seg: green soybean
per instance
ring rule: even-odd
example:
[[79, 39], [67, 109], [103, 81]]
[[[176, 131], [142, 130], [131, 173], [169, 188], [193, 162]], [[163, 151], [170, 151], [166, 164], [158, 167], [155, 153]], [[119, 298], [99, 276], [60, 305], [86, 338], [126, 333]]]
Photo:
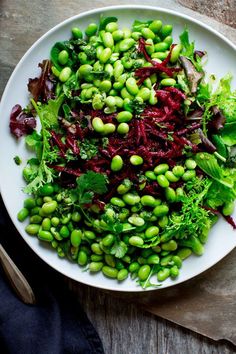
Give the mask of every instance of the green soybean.
[[166, 86], [175, 86], [176, 84], [176, 80], [172, 78], [164, 78], [166, 79], [162, 79], [160, 83], [161, 85]]
[[30, 235], [37, 235], [40, 229], [40, 225], [36, 224], [30, 224], [25, 227], [25, 231]]
[[103, 265], [104, 266], [103, 262], [92, 262], [89, 264], [89, 268], [90, 272], [95, 272], [93, 273], [98, 272], [102, 269]]
[[104, 130], [103, 134], [106, 135], [114, 133], [116, 129], [116, 126], [112, 123], [106, 123], [104, 126]]
[[157, 273], [157, 277], [158, 281], [162, 281], [161, 282], [167, 279], [170, 275], [170, 270], [167, 268], [165, 268], [161, 270]]
[[159, 185], [163, 188], [165, 188], [169, 186], [169, 182], [168, 179], [163, 175], [161, 174], [157, 176], [156, 179]]
[[117, 22], [111, 22], [107, 24], [105, 28], [106, 31], [109, 32], [113, 32], [117, 30], [118, 30], [118, 26]]
[[180, 268], [182, 267], [182, 261], [180, 257], [176, 255], [172, 257], [172, 260], [177, 267]]
[[159, 228], [156, 226], [152, 226], [148, 227], [145, 231], [145, 237], [147, 238], [151, 238], [158, 235], [159, 233]]
[[94, 119], [93, 117], [92, 124], [92, 125], [95, 131], [99, 133], [103, 133], [104, 131], [104, 124], [101, 118], [97, 117], [95, 117]]
[[143, 163], [143, 158], [141, 156], [137, 155], [132, 155], [130, 158], [130, 160], [131, 164], [135, 166], [142, 165]]
[[109, 234], [105, 236], [102, 240], [102, 242], [105, 247], [109, 247], [110, 246], [114, 243], [115, 239], [115, 236], [111, 234]]
[[154, 172], [152, 171], [147, 171], [146, 170], [145, 175], [148, 179], [155, 180], [156, 180], [156, 176]]
[[128, 269], [130, 273], [132, 273], [136, 272], [140, 269], [140, 265], [139, 263], [135, 261], [136, 262], [133, 262], [130, 264]]
[[178, 178], [172, 171], [166, 171], [165, 174], [165, 176], [169, 182], [177, 182], [179, 180], [179, 176]]
[[180, 44], [176, 44], [178, 45], [175, 45], [172, 49], [170, 57], [170, 61], [172, 64], [177, 62], [178, 59], [181, 51], [182, 49], [182, 45]]
[[59, 78], [60, 81], [64, 83], [65, 82], [68, 80], [71, 75], [72, 71], [70, 67], [65, 67], [65, 69], [64, 67], [60, 73]]
[[161, 246], [162, 250], [167, 251], [174, 251], [176, 250], [178, 246], [176, 242], [177, 241], [171, 240], [169, 242], [165, 243], [164, 242]]
[[176, 200], [176, 193], [174, 189], [170, 187], [167, 187], [165, 190], [165, 196], [167, 200], [167, 201], [171, 202], [175, 202]]
[[150, 29], [156, 34], [159, 32], [162, 26], [162, 21], [158, 20], [154, 20], [154, 22], [153, 20], [149, 26], [149, 30]]
[[183, 260], [189, 257], [192, 253], [191, 249], [187, 248], [183, 248], [181, 249], [177, 252], [177, 256], [182, 260]]
[[70, 239], [72, 246], [77, 247], [79, 247], [81, 242], [82, 232], [82, 231], [78, 229], [75, 229], [71, 232]]
[[143, 226], [145, 223], [144, 219], [141, 217], [135, 214], [131, 215], [128, 219], [128, 222], [133, 225], [138, 226]]
[[123, 166], [123, 160], [121, 156], [119, 155], [115, 155], [112, 159], [111, 163], [111, 167], [110, 165], [112, 171], [116, 172], [121, 170]]
[[106, 63], [109, 59], [111, 56], [112, 52], [111, 48], [105, 48], [105, 50], [104, 48], [99, 56], [99, 59], [101, 63]]
[[134, 96], [139, 92], [139, 89], [135, 79], [132, 77], [131, 77], [127, 79], [126, 83], [126, 87], [129, 93]]
[[168, 164], [161, 164], [157, 166], [154, 168], [154, 173], [158, 175], [160, 174], [164, 174], [165, 172], [169, 170], [169, 168]]
[[118, 113], [116, 118], [119, 123], [125, 123], [129, 122], [132, 118], [133, 116], [131, 112], [126, 111], [122, 111]]
[[125, 205], [124, 201], [121, 199], [116, 197], [112, 197], [114, 198], [111, 198], [110, 202], [112, 202], [110, 203], [119, 207], [124, 207]]
[[142, 36], [146, 39], [154, 39], [155, 37], [155, 33], [149, 28], [144, 28], [141, 30]]
[[188, 170], [194, 170], [196, 168], [197, 164], [195, 160], [191, 159], [187, 159], [185, 162], [185, 165]]
[[175, 166], [174, 166], [172, 170], [173, 174], [177, 177], [182, 177], [185, 171], [183, 166], [177, 165]]
[[186, 182], [193, 179], [193, 177], [194, 179], [196, 175], [196, 171], [194, 170], [188, 170], [183, 174], [182, 179]]
[[24, 200], [24, 208], [30, 209], [29, 210], [34, 208], [36, 206], [36, 202], [35, 199], [31, 198], [26, 198], [28, 199]]
[[136, 42], [135, 41], [133, 38], [126, 38], [122, 40], [119, 43], [119, 50], [122, 52], [128, 51]]
[[128, 276], [128, 270], [126, 269], [123, 269], [119, 270], [119, 271], [117, 275], [117, 279], [118, 281], [122, 281], [126, 279]]
[[90, 37], [96, 34], [98, 27], [96, 23], [90, 23], [87, 27], [85, 31], [85, 34]]
[[169, 221], [168, 217], [165, 215], [161, 217], [160, 217], [158, 221], [158, 225], [162, 228], [164, 228], [168, 225]]
[[151, 271], [151, 267], [149, 265], [145, 264], [146, 265], [142, 265], [138, 271], [138, 276], [141, 281], [144, 281], [148, 279], [146, 278], [148, 278]]
[[167, 25], [169, 24], [162, 26], [161, 31], [160, 29], [160, 33], [162, 37], [163, 38], [164, 38], [168, 36], [172, 33], [173, 26], [171, 25]]
[[92, 240], [96, 239], [96, 235], [93, 231], [87, 230], [85, 230], [84, 233], [85, 238], [91, 240]]
[[88, 261], [88, 257], [87, 253], [83, 250], [80, 250], [78, 254], [78, 264], [82, 266], [85, 266], [86, 265]]
[[58, 55], [58, 60], [61, 65], [64, 65], [68, 62], [69, 56], [68, 52], [66, 50], [62, 50]]
[[42, 206], [42, 210], [44, 214], [49, 215], [47, 214], [52, 214], [56, 209], [58, 205], [56, 201], [52, 200], [53, 201], [49, 201], [43, 204]]
[[107, 265], [113, 268], [115, 268], [116, 265], [115, 258], [113, 255], [109, 254], [105, 254], [104, 259]]
[[113, 279], [117, 278], [118, 272], [119, 271], [115, 268], [110, 267], [105, 265], [105, 266], [102, 267], [102, 273], [106, 276], [110, 278], [114, 278]]
[[27, 208], [23, 208], [18, 212], [17, 217], [17, 219], [21, 222], [23, 222], [29, 215], [29, 210]]
[[124, 123], [120, 123], [117, 128], [117, 132], [120, 134], [124, 135], [128, 133], [129, 131], [129, 125], [127, 123], [123, 122]]
[[141, 201], [142, 205], [146, 206], [153, 207], [155, 206], [156, 200], [153, 196], [149, 195], [144, 195], [141, 197]]
[[127, 193], [125, 194], [124, 194], [122, 198], [126, 204], [130, 205], [134, 205], [139, 203], [140, 201], [140, 197], [137, 195], [131, 193]]
[[124, 32], [121, 30], [118, 29], [113, 32], [112, 33], [112, 34], [114, 41], [118, 42], [119, 41], [123, 39], [124, 37]]
[[168, 214], [169, 210], [169, 207], [167, 205], [161, 204], [163, 205], [156, 206], [153, 211], [154, 215], [158, 217], [164, 216]]
[[82, 39], [83, 35], [81, 30], [77, 27], [73, 27], [71, 31], [74, 38], [77, 39]]
[[155, 51], [158, 52], [162, 52], [166, 51], [169, 47], [168, 43], [164, 42], [159, 42], [161, 43], [156, 43], [154, 47], [155, 47]]
[[43, 241], [49, 242], [53, 241], [53, 234], [52, 236], [51, 232], [42, 230], [39, 230], [38, 234], [38, 238]]
[[104, 46], [108, 48], [112, 48], [114, 45], [114, 40], [112, 34], [109, 32], [105, 32], [102, 36], [102, 40], [104, 44]]
[[50, 231], [51, 227], [51, 222], [50, 218], [44, 218], [42, 221], [42, 229], [45, 231]]
[[156, 265], [160, 263], [160, 259], [158, 255], [157, 254], [154, 254], [150, 255], [147, 259], [147, 263], [150, 265]]

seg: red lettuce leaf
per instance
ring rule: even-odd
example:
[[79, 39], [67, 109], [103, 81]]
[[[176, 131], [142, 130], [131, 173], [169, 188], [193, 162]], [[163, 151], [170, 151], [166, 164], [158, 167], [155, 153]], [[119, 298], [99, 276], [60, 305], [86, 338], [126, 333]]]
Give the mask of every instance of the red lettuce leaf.
[[51, 72], [51, 64], [50, 60], [43, 60], [43, 62], [38, 65], [41, 69], [41, 74], [39, 77], [35, 78], [34, 79], [30, 78], [28, 84], [28, 90], [32, 95], [36, 103], [39, 100], [43, 101], [41, 102], [46, 102], [50, 99], [54, 99], [55, 97], [54, 91], [55, 85], [55, 83], [52, 77]]
[[9, 125], [11, 133], [17, 138], [19, 138], [24, 135], [30, 134], [36, 127], [36, 122], [35, 118], [28, 113], [24, 112], [19, 104], [16, 104], [12, 109], [10, 116], [10, 123]]

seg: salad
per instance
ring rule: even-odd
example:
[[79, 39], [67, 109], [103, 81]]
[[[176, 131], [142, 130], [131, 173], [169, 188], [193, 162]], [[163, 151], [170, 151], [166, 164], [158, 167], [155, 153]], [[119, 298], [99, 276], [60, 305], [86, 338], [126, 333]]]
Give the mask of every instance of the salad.
[[[186, 27], [180, 35], [178, 43], [173, 43], [172, 24], [163, 24], [160, 19], [142, 22], [135, 20], [131, 28], [119, 28], [117, 17], [101, 17], [100, 24], [89, 23], [84, 33], [77, 27], [72, 28], [70, 39], [55, 43], [51, 49], [50, 58], [38, 63], [41, 70], [39, 77], [29, 79], [28, 88], [30, 95], [29, 104], [23, 108], [18, 104], [13, 107], [10, 116], [10, 131], [18, 139], [24, 136], [26, 147], [32, 151], [32, 157], [23, 168], [23, 175], [26, 185], [23, 190], [28, 196], [17, 216], [19, 221], [28, 221], [25, 230], [29, 235], [38, 237], [41, 241], [50, 243], [60, 257], [67, 257], [92, 273], [101, 272], [107, 277], [121, 282], [130, 277], [144, 288], [158, 286], [169, 277], [177, 278], [183, 261], [193, 253], [201, 257], [211, 228], [221, 215], [235, 229], [236, 225], [232, 217], [236, 195], [236, 156], [233, 151], [236, 141], [236, 93], [231, 87], [232, 77], [228, 74], [218, 82], [213, 74], [207, 78], [204, 69], [208, 54], [189, 40], [189, 33]], [[16, 155], [14, 161], [20, 165], [22, 160]]]

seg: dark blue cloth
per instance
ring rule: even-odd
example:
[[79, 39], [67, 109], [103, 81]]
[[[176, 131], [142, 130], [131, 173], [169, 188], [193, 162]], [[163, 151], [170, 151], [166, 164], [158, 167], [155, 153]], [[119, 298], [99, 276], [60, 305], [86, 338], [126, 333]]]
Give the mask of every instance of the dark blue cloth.
[[0, 241], [6, 250], [29, 281], [36, 295], [37, 300], [37, 304], [33, 306], [27, 305], [20, 301], [11, 288], [1, 268], [0, 271], [0, 354], [104, 354], [101, 340], [78, 302], [65, 287], [63, 281], [63, 276], [53, 270], [37, 257], [27, 245], [15, 229], [8, 216], [1, 200], [0, 201]]

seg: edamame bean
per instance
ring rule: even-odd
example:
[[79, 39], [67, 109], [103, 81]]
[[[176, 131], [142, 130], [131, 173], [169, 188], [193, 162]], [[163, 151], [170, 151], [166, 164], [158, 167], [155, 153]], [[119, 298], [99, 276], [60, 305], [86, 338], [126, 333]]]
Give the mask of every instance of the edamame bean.
[[147, 171], [146, 170], [145, 175], [148, 179], [155, 180], [156, 180], [156, 176], [154, 172], [152, 171]]
[[137, 195], [131, 193], [127, 193], [125, 194], [124, 194], [122, 198], [126, 204], [130, 205], [134, 205], [139, 203], [140, 201], [140, 197]]
[[25, 231], [30, 235], [37, 235], [40, 229], [40, 225], [36, 224], [30, 224], [25, 227]]
[[145, 237], [147, 238], [151, 238], [158, 235], [159, 233], [159, 228], [156, 226], [151, 226], [147, 228], [145, 232]]
[[102, 267], [102, 271], [104, 275], [110, 278], [114, 278], [113, 279], [117, 278], [118, 272], [119, 271], [115, 268], [110, 267], [105, 265], [105, 266]]
[[172, 257], [172, 260], [177, 267], [180, 268], [182, 267], [182, 261], [180, 257], [176, 255]]
[[158, 225], [162, 228], [164, 228], [168, 225], [169, 221], [168, 217], [165, 215], [161, 217], [158, 221]]
[[124, 207], [125, 205], [124, 201], [121, 199], [116, 197], [112, 197], [114, 198], [111, 198], [110, 202], [112, 202], [110, 203], [119, 207]]
[[181, 249], [177, 252], [177, 256], [182, 260], [183, 260], [189, 257], [192, 253], [191, 249], [187, 248], [183, 248]]
[[158, 20], [154, 20], [154, 22], [153, 20], [149, 26], [149, 30], [150, 29], [156, 34], [159, 32], [162, 26], [162, 21]]
[[175, 86], [176, 84], [176, 80], [172, 78], [165, 78], [161, 80], [160, 84], [164, 86]]
[[50, 242], [54, 241], [53, 240], [53, 234], [52, 236], [51, 232], [42, 230], [39, 230], [38, 234], [38, 238], [43, 241]]
[[95, 131], [99, 133], [103, 133], [104, 131], [104, 124], [101, 118], [97, 117], [95, 117], [94, 119], [93, 117], [92, 124], [92, 125]]
[[106, 63], [109, 59], [111, 56], [112, 52], [111, 48], [105, 48], [105, 50], [104, 48], [99, 56], [99, 59], [101, 63]]
[[17, 217], [17, 219], [21, 222], [23, 222], [29, 215], [29, 210], [27, 208], [23, 208], [18, 212]]
[[65, 67], [65, 69], [64, 67], [60, 73], [59, 78], [60, 81], [64, 83], [65, 82], [68, 80], [71, 75], [72, 71], [70, 67]]
[[88, 76], [91, 72], [93, 69], [94, 68], [90, 65], [88, 64], [84, 64], [80, 66], [77, 72], [79, 76], [79, 77], [84, 78]]
[[111, 22], [107, 24], [105, 28], [106, 31], [109, 32], [113, 32], [117, 30], [118, 30], [118, 26], [117, 22]]
[[112, 33], [112, 34], [114, 41], [118, 42], [119, 41], [123, 39], [124, 37], [124, 32], [121, 30], [118, 29], [113, 32]]
[[155, 37], [155, 33], [149, 28], [144, 28], [141, 30], [142, 36], [146, 39], [154, 39]]
[[149, 102], [152, 106], [153, 105], [157, 104], [158, 100], [156, 96], [156, 93], [154, 89], [151, 89], [150, 93]]
[[81, 30], [77, 27], [73, 27], [71, 31], [74, 38], [77, 39], [82, 39], [83, 35]]
[[42, 210], [44, 214], [49, 215], [47, 214], [52, 214], [56, 209], [58, 205], [56, 201], [52, 200], [52, 201], [47, 202], [42, 205]]
[[161, 43], [156, 43], [154, 47], [155, 47], [155, 51], [158, 52], [162, 52], [166, 51], [169, 47], [168, 43], [164, 42], [159, 42]]
[[158, 217], [164, 216], [168, 214], [169, 210], [169, 207], [167, 205], [163, 204], [162, 205], [156, 206], [154, 210], [153, 211], [154, 215]]
[[224, 216], [229, 216], [233, 213], [234, 209], [234, 202], [227, 202], [229, 203], [225, 203], [222, 209], [222, 212]]
[[167, 37], [168, 36], [172, 33], [173, 26], [171, 25], [167, 25], [169, 24], [162, 26], [161, 31], [160, 29], [160, 34], [162, 37], [163, 38]]
[[183, 166], [177, 165], [173, 167], [172, 171], [176, 177], [182, 177], [185, 171]]
[[109, 247], [114, 243], [115, 239], [114, 235], [110, 234], [107, 235], [103, 238], [102, 243], [105, 247]]
[[39, 190], [39, 194], [42, 196], [49, 196], [53, 194], [54, 192], [54, 186], [53, 188], [52, 184], [44, 184]]
[[96, 34], [98, 27], [96, 23], [90, 23], [87, 27], [85, 31], [85, 34], [89, 37], [90, 37]]
[[113, 268], [115, 268], [116, 264], [114, 256], [109, 254], [105, 254], [105, 257], [104, 258], [107, 265]]
[[119, 48], [121, 52], [123, 52], [127, 51], [136, 43], [134, 39], [132, 38], [126, 38], [122, 40], [119, 43]]
[[124, 135], [128, 133], [129, 131], [129, 126], [128, 124], [124, 122], [125, 123], [120, 123], [117, 128], [117, 132], [120, 134]]
[[103, 252], [98, 243], [95, 243], [91, 244], [91, 249], [93, 252], [94, 253], [98, 255], [102, 255], [103, 253]]
[[24, 208], [27, 208], [29, 210], [33, 209], [36, 205], [36, 203], [35, 199], [31, 198], [28, 198], [24, 200]]
[[145, 223], [144, 219], [135, 214], [131, 215], [128, 219], [128, 222], [133, 225], [138, 226], [143, 226]]
[[170, 275], [170, 270], [167, 268], [165, 268], [161, 270], [157, 273], [157, 277], [158, 281], [162, 282], [163, 281], [167, 279]]
[[155, 254], [150, 255], [147, 259], [147, 263], [151, 265], [155, 264], [153, 265], [159, 264], [160, 260], [159, 256]]
[[58, 60], [61, 65], [64, 65], [68, 62], [69, 56], [68, 52], [66, 50], [62, 50], [58, 55]]
[[51, 222], [50, 218], [44, 218], [42, 222], [42, 229], [45, 231], [50, 231], [51, 227]]
[[132, 77], [131, 77], [127, 79], [126, 83], [126, 87], [129, 93], [134, 96], [137, 94], [138, 94], [139, 90], [138, 86], [135, 79]]
[[138, 276], [141, 281], [144, 281], [148, 279], [146, 278], [148, 278], [151, 271], [151, 267], [149, 265], [145, 264], [146, 265], [142, 265], [138, 271]]
[[165, 196], [167, 200], [167, 201], [171, 202], [175, 202], [176, 200], [176, 193], [174, 189], [170, 187], [167, 187], [165, 190]]
[[139, 91], [137, 95], [137, 97], [141, 97], [143, 101], [145, 101], [149, 100], [151, 92], [151, 90], [146, 87], [142, 87]]
[[82, 232], [82, 231], [78, 229], [75, 229], [71, 232], [70, 239], [72, 246], [77, 247], [79, 247], [81, 242]]
[[163, 175], [161, 174], [156, 177], [158, 183], [162, 188], [166, 188], [169, 187], [169, 183], [168, 179]]
[[93, 254], [90, 256], [91, 261], [95, 262], [99, 262], [103, 260], [103, 255], [99, 255]]
[[178, 246], [176, 242], [177, 241], [171, 240], [169, 242], [165, 243], [164, 242], [161, 246], [162, 250], [167, 251], [174, 251], [176, 250]]
[[126, 269], [122, 269], [118, 271], [117, 277], [118, 281], [122, 281], [126, 279], [128, 276], [128, 270]]
[[85, 266], [86, 265], [88, 261], [88, 257], [86, 252], [84, 250], [80, 250], [78, 254], [78, 264], [82, 266]]
[[188, 170], [183, 174], [182, 179], [186, 182], [196, 177], [196, 171], [194, 170]]
[[188, 170], [194, 170], [196, 168], [197, 164], [195, 160], [191, 159], [187, 159], [185, 162], [185, 165]]
[[154, 168], [154, 173], [158, 175], [160, 174], [164, 174], [165, 172], [169, 170], [169, 168], [168, 164], [160, 164]]
[[132, 118], [133, 116], [131, 112], [126, 111], [122, 111], [118, 113], [116, 117], [117, 121], [120, 123], [125, 123], [129, 122]]
[[61, 226], [61, 227], [59, 231], [60, 236], [64, 238], [68, 238], [70, 236], [70, 232], [67, 226], [65, 225]]
[[109, 32], [104, 32], [106, 33], [102, 34], [102, 40], [104, 44], [104, 46], [108, 48], [112, 48], [114, 45], [114, 40], [112, 34]]
[[129, 266], [129, 268], [128, 268], [130, 273], [138, 272], [139, 268], [140, 270], [140, 265], [139, 263], [135, 261], [136, 262], [132, 262]]
[[166, 171], [165, 174], [165, 176], [169, 182], [177, 182], [179, 179], [180, 178], [175, 175], [174, 174], [172, 171]]
[[172, 64], [177, 62], [178, 59], [181, 51], [182, 49], [182, 45], [180, 44], [176, 44], [178, 45], [175, 45], [172, 49], [170, 57], [170, 61]]
[[104, 126], [104, 130], [103, 134], [106, 135], [110, 134], [115, 132], [116, 128], [116, 126], [112, 123], [106, 123]]
[[87, 230], [85, 230], [84, 233], [85, 238], [91, 240], [92, 240], [96, 239], [96, 235], [93, 231]]
[[143, 164], [143, 158], [141, 156], [137, 155], [133, 155], [130, 157], [130, 161], [132, 165], [137, 166]]
[[177, 266], [174, 266], [170, 268], [170, 274], [171, 278], [176, 278], [179, 274], [179, 270]]
[[95, 272], [93, 273], [98, 272], [102, 269], [103, 265], [104, 266], [103, 262], [92, 262], [89, 264], [89, 268], [90, 272]]
[[156, 206], [156, 200], [153, 196], [149, 195], [144, 195], [141, 197], [141, 201], [142, 205], [147, 206], [153, 207]]
[[120, 171], [122, 169], [123, 165], [123, 160], [121, 156], [119, 155], [115, 155], [112, 159], [111, 164], [110, 166], [112, 171], [117, 172], [115, 171]]

